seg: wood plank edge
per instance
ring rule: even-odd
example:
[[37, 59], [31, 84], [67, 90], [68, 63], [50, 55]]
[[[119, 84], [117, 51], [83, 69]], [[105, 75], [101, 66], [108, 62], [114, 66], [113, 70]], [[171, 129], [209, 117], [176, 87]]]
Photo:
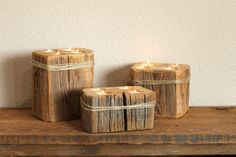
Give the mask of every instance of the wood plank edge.
[[232, 145], [154, 145], [150, 144], [142, 145], [117, 144], [103, 144], [101, 145], [91, 145], [87, 146], [81, 145], [0, 145], [0, 155], [22, 155], [26, 156], [39, 155], [47, 156], [51, 155], [56, 156], [121, 156], [142, 155], [152, 156], [157, 155], [217, 155], [229, 155], [236, 154], [236, 144]]

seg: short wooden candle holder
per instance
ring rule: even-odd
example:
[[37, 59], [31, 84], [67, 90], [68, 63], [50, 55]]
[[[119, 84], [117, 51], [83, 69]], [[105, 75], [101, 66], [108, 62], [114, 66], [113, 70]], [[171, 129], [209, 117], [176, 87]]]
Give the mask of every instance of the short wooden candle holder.
[[110, 132], [127, 131], [137, 130], [152, 129], [154, 122], [155, 100], [155, 92], [141, 87], [135, 86], [127, 86], [123, 87], [115, 87], [97, 88], [83, 89], [83, 96], [81, 97], [82, 113], [82, 120], [84, 129], [89, 132], [94, 133]]
[[64, 49], [46, 50], [36, 51], [32, 53], [33, 75], [33, 98], [32, 109], [33, 115], [44, 121], [60, 121], [78, 118], [80, 115], [80, 97], [82, 88], [89, 88], [93, 86], [94, 74], [94, 55], [91, 50], [78, 48], [74, 48], [72, 49]]
[[187, 112], [188, 108], [189, 98], [189, 93], [190, 71], [190, 66], [182, 64], [164, 64], [152, 63], [146, 62], [148, 63], [140, 63], [136, 64], [131, 67], [131, 76], [132, 84], [142, 86], [148, 89], [150, 89], [156, 92], [156, 115], [162, 117], [177, 118], [183, 116]]

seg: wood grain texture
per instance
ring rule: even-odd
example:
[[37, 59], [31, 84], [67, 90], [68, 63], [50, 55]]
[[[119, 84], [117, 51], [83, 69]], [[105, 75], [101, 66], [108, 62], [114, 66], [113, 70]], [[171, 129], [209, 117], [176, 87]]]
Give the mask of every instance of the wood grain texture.
[[[115, 87], [93, 88], [83, 89], [82, 102], [82, 116], [83, 126], [86, 131], [93, 133], [111, 132], [126, 131], [140, 130], [151, 129], [153, 128], [154, 121], [155, 101], [155, 94], [153, 91], [137, 86], [125, 86], [123, 87]], [[134, 105], [138, 105], [140, 106], [145, 103], [147, 103], [148, 107], [124, 109], [115, 110], [111, 107], [119, 107], [123, 106], [126, 107], [130, 107]], [[89, 107], [105, 107], [109, 110], [96, 110]]]
[[154, 124], [154, 128], [151, 130], [127, 132], [108, 133], [98, 134], [92, 134], [88, 133], [83, 130], [81, 120], [75, 120], [62, 122], [52, 123], [41, 121], [31, 116], [31, 111], [28, 109], [0, 109], [0, 144], [89, 144], [123, 143], [132, 144], [209, 144], [236, 144], [236, 108], [198, 108], [196, 107], [189, 110], [185, 116], [178, 119], [172, 119], [156, 117]]
[[[156, 92], [156, 97], [157, 101], [156, 106], [156, 115], [162, 117], [177, 118], [182, 116], [188, 111], [189, 95], [189, 81], [184, 81], [183, 80], [189, 79], [190, 75], [190, 66], [182, 64], [177, 65], [173, 64], [169, 64], [149, 63], [151, 64], [143, 63], [138, 63], [134, 65], [130, 69], [132, 84], [135, 85], [139, 85], [152, 90]], [[164, 81], [172, 81], [172, 83], [169, 82], [161, 84], [155, 84], [155, 82], [162, 82]], [[174, 83], [175, 79], [177, 81], [183, 81], [183, 83]]]
[[109, 156], [136, 155], [204, 155], [227, 154], [236, 154], [236, 108], [217, 108], [198, 107], [194, 108], [191, 108], [185, 116], [178, 119], [171, 119], [156, 117], [154, 128], [153, 130], [126, 132], [95, 134], [90, 134], [84, 131], [83, 132], [81, 120], [76, 120], [65, 122], [50, 123], [41, 121], [31, 116], [31, 109], [0, 109], [0, 155], [60, 155], [65, 156], [69, 155], [84, 156], [98, 156], [105, 155]]
[[[59, 121], [73, 119], [80, 117], [80, 101], [81, 89], [84, 88], [92, 87], [93, 83], [94, 75], [93, 76], [94, 70], [93, 66], [76, 69], [72, 70], [54, 71], [48, 71], [44, 69], [37, 67], [33, 66], [33, 98], [32, 109], [33, 115], [42, 120], [47, 121]], [[32, 53], [32, 59], [44, 64], [49, 65], [65, 64], [78, 63], [83, 63], [89, 61], [94, 62], [94, 56], [91, 50], [81, 49], [73, 49], [79, 51], [79, 53], [73, 53], [69, 51], [62, 49], [54, 50], [49, 53], [45, 51], [36, 51]]]
[[142, 156], [148, 156], [146, 157], [163, 155], [220, 155], [232, 155], [236, 154], [236, 144], [224, 145], [208, 145], [210, 144], [202, 145], [172, 145], [166, 144], [168, 145], [159, 144], [161, 145], [147, 144], [143, 145], [137, 144], [100, 144], [98, 145], [0, 145], [0, 155], [3, 156], [40, 156], [84, 156]]

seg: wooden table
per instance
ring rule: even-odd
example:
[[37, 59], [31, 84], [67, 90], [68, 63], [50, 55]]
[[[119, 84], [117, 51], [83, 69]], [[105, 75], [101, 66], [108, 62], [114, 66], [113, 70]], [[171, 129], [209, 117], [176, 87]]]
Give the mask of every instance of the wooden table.
[[67, 122], [57, 122], [55, 123], [43, 122], [31, 116], [31, 109], [0, 109], [0, 155], [64, 155], [84, 155], [82, 156], [106, 155], [110, 156], [115, 155], [186, 155], [231, 154], [236, 154], [236, 108], [206, 108], [199, 107], [197, 108], [191, 108], [189, 112], [183, 117], [178, 119], [163, 119], [157, 118], [153, 130], [144, 131], [112, 133], [96, 134], [90, 134], [83, 131], [80, 120], [76, 120]]

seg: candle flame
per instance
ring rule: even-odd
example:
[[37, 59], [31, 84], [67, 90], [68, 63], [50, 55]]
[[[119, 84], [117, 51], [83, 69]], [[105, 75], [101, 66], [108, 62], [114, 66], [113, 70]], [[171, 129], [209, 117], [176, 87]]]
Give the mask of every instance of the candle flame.
[[60, 55], [60, 51], [58, 51], [54, 54], [59, 55]]
[[167, 69], [170, 70], [172, 69], [170, 65], [169, 65]]
[[52, 52], [54, 52], [50, 49], [47, 49], [46, 51], [47, 53]]
[[66, 51], [70, 51], [71, 53], [72, 49], [73, 48], [64, 48], [61, 50]]
[[147, 60], [146, 65], [146, 66], [150, 66], [150, 60]]
[[79, 53], [80, 52], [77, 48], [76, 51], [72, 51], [72, 53]]
[[141, 66], [143, 66], [150, 67], [152, 64], [151, 65], [150, 60], [146, 60], [148, 61]]
[[136, 90], [133, 90], [131, 91], [128, 92], [135, 93], [140, 93]]
[[124, 87], [118, 87], [121, 89], [125, 89], [125, 90], [129, 88], [130, 87], [126, 86]]
[[100, 91], [102, 89], [98, 88], [94, 88], [90, 90], [94, 91]]
[[96, 94], [101, 95], [105, 94], [105, 91], [104, 90], [100, 90], [100, 88], [98, 92], [96, 92]]

